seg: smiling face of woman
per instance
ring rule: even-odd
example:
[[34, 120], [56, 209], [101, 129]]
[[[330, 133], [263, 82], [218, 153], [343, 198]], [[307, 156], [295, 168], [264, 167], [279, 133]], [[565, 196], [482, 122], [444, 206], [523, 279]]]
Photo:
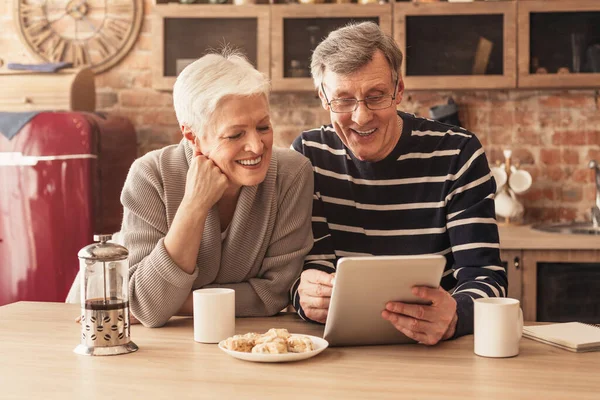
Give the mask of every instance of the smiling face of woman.
[[270, 119], [268, 100], [264, 94], [248, 96], [227, 96], [219, 102], [215, 112], [210, 120], [210, 129], [203, 135], [198, 135], [196, 143], [196, 150], [208, 157], [217, 165], [230, 181], [231, 189], [243, 186], [253, 186], [259, 184], [265, 179], [271, 159], [273, 142], [273, 131]]

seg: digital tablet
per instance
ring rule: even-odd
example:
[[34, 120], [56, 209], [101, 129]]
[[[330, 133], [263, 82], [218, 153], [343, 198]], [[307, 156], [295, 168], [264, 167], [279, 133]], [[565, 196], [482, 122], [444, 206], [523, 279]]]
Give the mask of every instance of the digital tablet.
[[381, 316], [387, 302], [392, 301], [426, 304], [424, 300], [412, 294], [411, 290], [413, 286], [439, 287], [446, 261], [445, 257], [438, 255], [420, 255], [418, 256], [389, 256], [343, 257], [338, 260], [334, 285], [324, 332], [324, 337], [331, 346], [347, 346], [410, 343], [416, 342], [400, 332], [388, 321]]

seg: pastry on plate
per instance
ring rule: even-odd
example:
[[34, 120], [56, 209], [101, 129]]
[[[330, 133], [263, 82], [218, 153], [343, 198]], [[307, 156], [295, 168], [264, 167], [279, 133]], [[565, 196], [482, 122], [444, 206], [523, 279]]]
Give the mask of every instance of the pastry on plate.
[[253, 332], [250, 332], [243, 335], [236, 335], [248, 340], [255, 342], [257, 338], [258, 338], [262, 335], [261, 334]]
[[264, 334], [267, 335], [274, 335], [280, 338], [286, 339], [290, 337], [290, 334], [287, 329], [271, 328]]
[[288, 353], [288, 349], [286, 340], [282, 338], [274, 338], [270, 341], [266, 342], [255, 345], [252, 349], [251, 353], [264, 354], [277, 354]]
[[312, 341], [309, 337], [305, 336], [297, 335], [292, 335], [287, 339], [287, 343], [288, 351], [294, 353], [299, 353], [308, 352], [314, 350], [314, 346]]
[[229, 350], [243, 352], [251, 352], [255, 344], [254, 339], [247, 338], [243, 337], [246, 335], [236, 335], [226, 339], [224, 345], [225, 348]]
[[266, 333], [261, 335], [255, 339], [255, 344], [260, 344], [270, 342], [274, 340], [279, 338], [285, 340], [290, 336], [289, 332], [285, 329], [271, 328]]
[[241, 335], [235, 335], [225, 340], [224, 347], [229, 350], [241, 352], [249, 352], [257, 354], [271, 354], [298, 353], [308, 352], [314, 350], [314, 345], [312, 341], [309, 337], [301, 335], [291, 335], [287, 329], [277, 328], [271, 328], [265, 334], [260, 334], [252, 332]]
[[241, 335], [235, 335], [227, 339], [223, 346], [229, 350], [245, 352], [250, 352], [256, 343], [255, 344], [256, 339], [262, 335], [260, 334], [252, 332]]

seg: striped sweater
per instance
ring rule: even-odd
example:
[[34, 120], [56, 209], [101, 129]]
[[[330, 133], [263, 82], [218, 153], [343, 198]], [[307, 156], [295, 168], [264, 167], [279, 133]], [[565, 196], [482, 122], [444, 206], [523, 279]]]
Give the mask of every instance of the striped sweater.
[[[441, 284], [456, 299], [458, 320], [455, 337], [471, 333], [473, 329], [473, 299], [488, 296], [505, 297], [507, 288], [507, 277], [499, 256], [499, 239], [494, 210], [495, 186], [482, 145], [473, 134], [464, 129], [398, 112], [404, 123], [401, 136], [396, 146], [386, 158], [378, 162], [359, 161], [340, 140], [331, 125], [304, 132], [291, 146], [311, 160], [315, 176], [312, 219], [314, 246], [305, 260], [304, 269], [318, 269], [329, 273], [334, 272], [337, 260], [343, 256], [443, 254], [447, 261]], [[301, 317], [308, 320], [300, 305], [298, 292], [299, 278], [291, 289], [292, 302]]]
[[289, 289], [302, 270], [302, 262], [312, 245], [310, 217], [311, 212], [312, 174], [309, 161], [289, 149], [273, 149], [272, 158], [264, 181], [257, 186], [244, 186], [241, 190], [232, 220], [227, 230], [227, 236], [222, 240], [218, 211], [215, 205], [208, 214], [194, 272], [190, 275], [176, 265], [165, 249], [164, 238], [169, 230], [184, 195], [186, 178], [193, 150], [185, 139], [179, 144], [148, 153], [133, 163], [120, 198], [125, 208], [121, 232], [125, 246], [129, 249], [129, 291], [131, 312], [145, 325], [156, 327], [164, 324], [176, 313], [193, 290], [198, 288], [221, 287], [235, 289], [235, 316], [266, 316], [275, 314], [289, 304]]

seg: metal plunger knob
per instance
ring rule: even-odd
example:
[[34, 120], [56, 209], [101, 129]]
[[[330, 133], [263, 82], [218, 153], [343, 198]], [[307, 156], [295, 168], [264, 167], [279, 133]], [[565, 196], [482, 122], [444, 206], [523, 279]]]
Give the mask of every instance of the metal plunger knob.
[[97, 234], [93, 236], [94, 241], [100, 242], [102, 243], [106, 243], [107, 241], [112, 239], [112, 234]]

